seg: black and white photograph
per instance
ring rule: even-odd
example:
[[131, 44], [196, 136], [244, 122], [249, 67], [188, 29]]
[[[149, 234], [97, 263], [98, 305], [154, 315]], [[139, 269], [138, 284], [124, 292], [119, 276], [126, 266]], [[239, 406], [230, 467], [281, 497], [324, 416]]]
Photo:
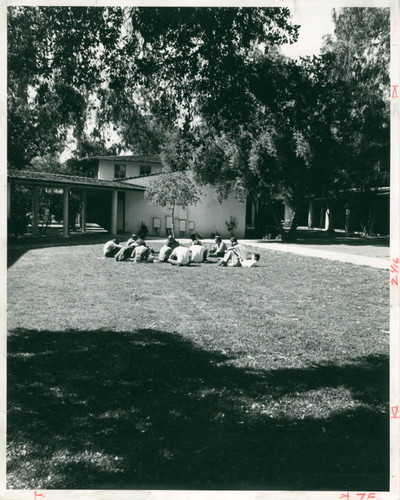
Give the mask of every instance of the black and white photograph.
[[257, 492], [270, 499], [269, 492], [326, 492], [325, 499], [386, 499], [398, 488], [398, 471], [393, 465], [400, 413], [390, 381], [396, 359], [390, 356], [392, 324], [390, 301], [398, 291], [399, 254], [390, 245], [393, 210], [393, 110], [400, 97], [400, 88], [393, 80], [393, 54], [398, 54], [398, 29], [392, 2], [365, 2], [359, 6], [341, 1], [232, 3], [149, 5], [63, 2], [53, 5], [7, 2], [7, 108], [6, 227], [7, 255], [6, 286], [6, 491], [32, 490], [30, 497], [52, 499], [51, 490], [107, 490], [122, 490], [187, 491], [187, 499], [196, 492]]

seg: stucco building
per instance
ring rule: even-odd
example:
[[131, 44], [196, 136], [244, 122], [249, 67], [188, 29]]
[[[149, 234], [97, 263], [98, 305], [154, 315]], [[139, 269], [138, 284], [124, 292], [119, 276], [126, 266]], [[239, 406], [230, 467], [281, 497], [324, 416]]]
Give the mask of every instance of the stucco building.
[[[330, 224], [329, 210], [333, 219], [334, 229], [352, 233], [362, 232], [367, 229], [373, 234], [389, 234], [389, 199], [390, 189], [382, 186], [369, 193], [367, 197], [356, 189], [348, 193], [342, 201], [330, 201], [329, 208], [326, 200], [316, 198], [307, 201], [297, 214], [299, 226], [311, 229], [327, 230]], [[239, 201], [233, 193], [220, 204], [217, 200], [212, 186], [201, 186], [202, 197], [195, 206], [190, 206], [185, 209], [178, 209], [173, 223], [176, 235], [186, 235], [196, 230], [205, 238], [216, 232], [224, 236], [229, 235], [226, 224], [232, 216], [238, 222], [235, 231], [238, 237], [261, 237], [268, 233], [268, 229], [261, 229], [274, 226], [275, 222], [268, 207], [258, 211], [259, 220], [257, 222], [255, 208], [250, 199], [245, 203]], [[167, 235], [172, 226], [172, 220], [167, 210], [159, 207], [155, 207], [145, 200], [143, 191], [131, 191], [118, 194], [118, 231], [133, 232], [138, 230], [142, 222], [147, 226], [150, 235]], [[131, 156], [100, 156], [95, 158], [98, 162], [98, 179], [110, 181], [118, 181], [133, 185], [146, 187], [151, 178], [162, 170], [162, 166], [158, 155], [133, 155]], [[280, 196], [275, 202], [275, 214], [288, 226], [293, 214]]]
[[[148, 229], [150, 236], [165, 236], [171, 231], [173, 223], [175, 235], [187, 235], [195, 231], [204, 237], [210, 237], [214, 232], [226, 236], [230, 235], [226, 223], [235, 218], [237, 225], [234, 233], [241, 238], [245, 237], [246, 226], [246, 204], [240, 201], [233, 193], [220, 203], [212, 186], [200, 186], [201, 197], [199, 202], [195, 205], [184, 208], [177, 207], [173, 222], [169, 211], [165, 208], [155, 207], [144, 198], [144, 191], [137, 190], [118, 193], [117, 232], [139, 232], [142, 222]], [[154, 176], [161, 172], [162, 166], [158, 155], [133, 155], [129, 156], [100, 156], [95, 158], [98, 162], [98, 179], [106, 181], [116, 181], [145, 188]]]
[[[195, 231], [206, 239], [217, 233], [225, 237], [230, 236], [226, 223], [232, 219], [236, 221], [235, 234], [240, 238], [265, 237], [276, 224], [269, 207], [258, 207], [257, 216], [254, 205], [249, 198], [245, 204], [232, 193], [220, 203], [212, 186], [199, 186], [201, 196], [198, 204], [184, 208], [176, 207], [174, 221], [166, 208], [156, 207], [146, 200], [144, 194], [148, 183], [163, 170], [159, 155], [130, 155], [126, 156], [100, 156], [89, 159], [95, 163], [94, 178], [24, 171], [8, 171], [8, 218], [10, 223], [12, 209], [12, 185], [24, 185], [30, 189], [32, 201], [31, 229], [33, 234], [39, 234], [39, 190], [56, 190], [63, 199], [63, 236], [69, 237], [68, 217], [71, 194], [81, 199], [78, 223], [82, 231], [86, 231], [86, 221], [95, 223], [108, 230], [111, 234], [140, 232], [142, 225], [146, 226], [149, 235], [164, 237], [174, 229], [176, 236], [186, 236]], [[365, 232], [367, 227], [369, 234], [389, 235], [389, 202], [390, 188], [380, 187], [365, 194], [356, 189], [346, 193], [341, 202], [316, 199], [307, 200], [297, 213], [298, 226], [313, 229], [326, 230], [329, 226], [328, 206], [332, 214], [333, 228], [348, 233]], [[290, 210], [281, 197], [274, 201], [275, 216], [288, 226], [292, 217]]]

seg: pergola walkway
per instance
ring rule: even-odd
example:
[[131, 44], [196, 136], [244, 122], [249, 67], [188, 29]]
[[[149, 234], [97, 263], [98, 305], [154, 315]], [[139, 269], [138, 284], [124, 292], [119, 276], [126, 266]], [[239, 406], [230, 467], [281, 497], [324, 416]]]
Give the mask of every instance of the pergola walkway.
[[144, 191], [145, 187], [116, 181], [99, 180], [99, 179], [65, 175], [41, 172], [21, 171], [11, 171], [7, 172], [7, 215], [9, 220], [11, 216], [12, 198], [12, 184], [18, 184], [30, 187], [32, 195], [32, 229], [33, 235], [39, 234], [39, 188], [62, 189], [63, 193], [63, 237], [68, 239], [69, 235], [68, 213], [69, 211], [69, 194], [71, 189], [78, 190], [81, 195], [81, 220], [82, 232], [86, 232], [86, 215], [87, 211], [86, 202], [86, 193], [88, 189], [112, 193], [111, 204], [111, 234], [116, 236], [117, 230], [118, 192], [135, 191]]

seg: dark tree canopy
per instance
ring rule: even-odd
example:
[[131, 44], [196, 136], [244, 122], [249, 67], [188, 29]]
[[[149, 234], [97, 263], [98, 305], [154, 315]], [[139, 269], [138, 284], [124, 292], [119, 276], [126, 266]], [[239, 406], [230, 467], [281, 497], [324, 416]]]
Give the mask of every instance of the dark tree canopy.
[[15, 167], [24, 168], [32, 158], [39, 155], [54, 154], [63, 150], [67, 137], [68, 128], [72, 129], [77, 138], [82, 138], [89, 105], [89, 93], [94, 91], [104, 79], [105, 61], [110, 57], [119, 39], [122, 16], [119, 9], [109, 9], [58, 7], [8, 7], [8, 141], [9, 163]]
[[[203, 125], [196, 166], [200, 178], [207, 182], [215, 183], [223, 196], [227, 190], [234, 189], [244, 198], [248, 195], [260, 203], [269, 203], [278, 195], [282, 196], [295, 214], [292, 222], [295, 230], [297, 210], [309, 199], [348, 200], [352, 189], [368, 191], [376, 186], [387, 185], [389, 172], [388, 33], [389, 20], [387, 9], [344, 9], [335, 15], [337, 38], [328, 40], [321, 55], [294, 62], [271, 52], [254, 66], [246, 90], [252, 97], [253, 105], [247, 107], [248, 120], [242, 120], [239, 127], [211, 128], [215, 120]], [[352, 26], [360, 21], [365, 30], [355, 29], [354, 41]]]
[[[35, 156], [62, 151], [67, 137], [67, 130], [72, 131], [79, 145], [95, 137], [102, 144], [115, 128], [121, 134], [123, 147], [139, 152], [157, 152], [165, 139], [161, 131], [192, 120], [195, 115], [208, 107], [210, 111], [232, 99], [241, 100], [244, 95], [241, 88], [254, 52], [261, 42], [265, 46], [277, 45], [296, 38], [297, 28], [291, 25], [288, 9], [246, 8], [173, 8], [9, 7], [8, 12], [8, 58], [9, 78], [8, 97], [9, 119], [9, 162], [20, 169]], [[84, 126], [94, 122], [90, 132]]]

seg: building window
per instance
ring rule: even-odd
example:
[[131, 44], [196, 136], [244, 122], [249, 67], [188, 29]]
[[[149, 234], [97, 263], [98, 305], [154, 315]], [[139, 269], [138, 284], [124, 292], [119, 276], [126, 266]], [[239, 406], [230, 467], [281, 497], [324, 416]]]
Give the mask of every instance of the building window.
[[140, 176], [150, 175], [151, 173], [151, 166], [140, 165]]
[[115, 164], [114, 167], [114, 179], [121, 179], [126, 177], [126, 165], [120, 164]]

